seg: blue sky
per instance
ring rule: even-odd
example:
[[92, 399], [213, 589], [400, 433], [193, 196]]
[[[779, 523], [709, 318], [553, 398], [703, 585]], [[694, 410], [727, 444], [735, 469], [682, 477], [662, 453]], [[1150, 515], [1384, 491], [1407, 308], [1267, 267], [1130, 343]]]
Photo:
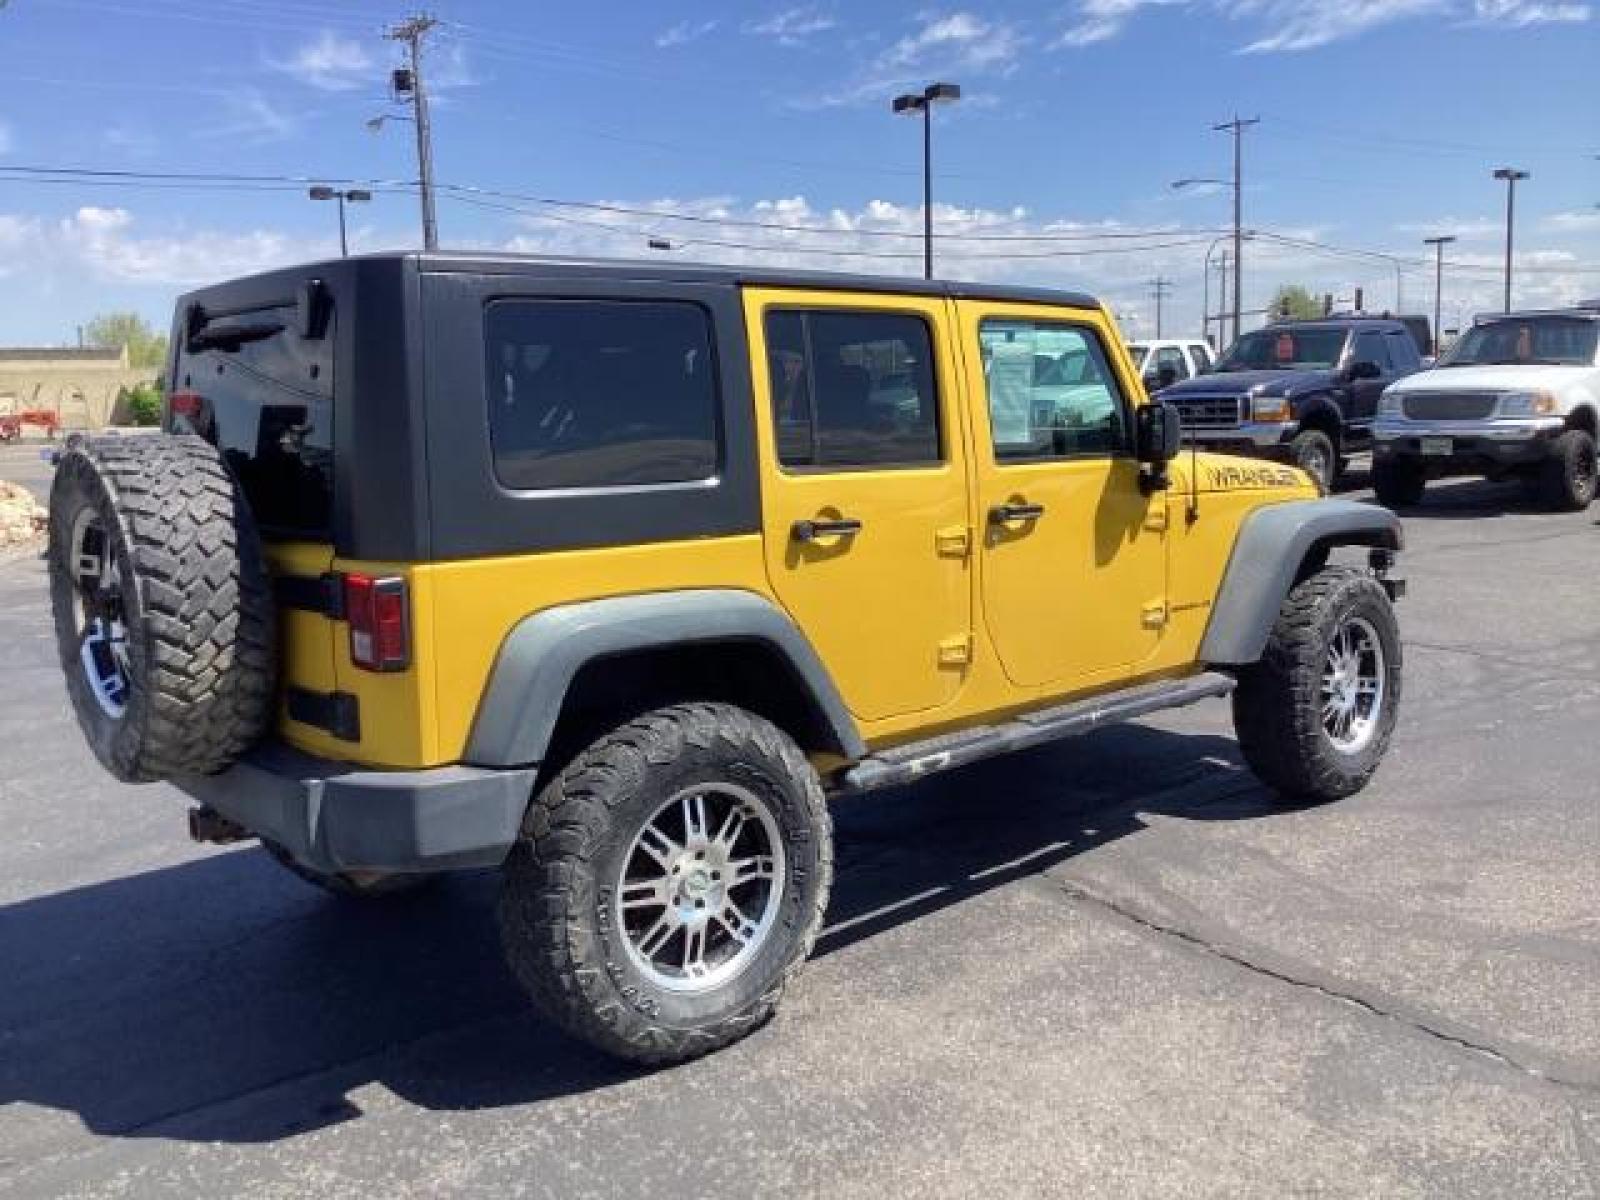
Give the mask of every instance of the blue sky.
[[[1589, 0], [1079, 0], [920, 7], [882, 3], [521, 4], [442, 0], [430, 49], [438, 176], [456, 189], [439, 202], [444, 244], [644, 256], [649, 235], [671, 239], [677, 256], [895, 272], [918, 271], [920, 218], [920, 130], [888, 110], [893, 94], [935, 78], [960, 82], [965, 98], [936, 112], [936, 202], [942, 275], [1084, 287], [1106, 297], [1136, 333], [1153, 332], [1148, 279], [1169, 277], [1168, 333], [1199, 327], [1203, 254], [1230, 214], [1225, 190], [1172, 190], [1173, 178], [1227, 174], [1230, 143], [1210, 126], [1237, 113], [1262, 119], [1246, 136], [1246, 226], [1277, 236], [1398, 255], [1407, 310], [1432, 307], [1423, 236], [1453, 232], [1445, 322], [1498, 303], [1504, 191], [1490, 170], [1508, 163], [1533, 172], [1518, 193], [1518, 302], [1552, 304], [1600, 294], [1600, 121], [1593, 64], [1600, 59], [1600, 17]], [[381, 30], [406, 10], [361, 0], [0, 0], [0, 50], [8, 81], [0, 96], [0, 166], [400, 180], [351, 216], [354, 250], [411, 246], [419, 238], [411, 126], [395, 122], [374, 136], [364, 121], [390, 109], [384, 81], [398, 51]], [[280, 190], [24, 182], [0, 169], [0, 344], [64, 342], [95, 311], [132, 306], [164, 326], [174, 294], [193, 283], [335, 252], [335, 212], [287, 183]], [[1362, 285], [1371, 308], [1395, 303], [1394, 264], [1262, 240], [1246, 248], [1246, 308], [1286, 281], [1345, 296]], [[529, 198], [610, 206], [555, 208]]]

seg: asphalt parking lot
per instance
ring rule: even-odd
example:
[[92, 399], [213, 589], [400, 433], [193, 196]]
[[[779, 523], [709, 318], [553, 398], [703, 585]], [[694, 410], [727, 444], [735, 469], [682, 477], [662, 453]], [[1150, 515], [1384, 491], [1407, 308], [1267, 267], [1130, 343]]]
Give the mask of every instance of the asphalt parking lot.
[[[166, 788], [115, 785], [93, 762], [69, 715], [48, 626], [41, 564], [29, 555], [0, 563], [0, 1183], [15, 1196], [1133, 1196], [1594, 1196], [1600, 1193], [1600, 626], [1594, 579], [1600, 512], [1556, 516], [1531, 509], [1514, 486], [1439, 485], [1408, 519], [1405, 704], [1394, 749], [1370, 790], [1337, 806], [1283, 811], [1240, 766], [1225, 705], [1208, 705], [937, 779], [917, 790], [836, 805], [840, 867], [828, 931], [774, 1024], [729, 1051], [681, 1069], [641, 1075], [574, 1045], [528, 1015], [497, 953], [491, 875], [469, 876], [377, 908], [340, 904], [300, 884], [253, 847], [201, 848], [186, 841], [183, 798]], [[47, 481], [25, 463], [28, 447], [0, 450], [0, 477]]]

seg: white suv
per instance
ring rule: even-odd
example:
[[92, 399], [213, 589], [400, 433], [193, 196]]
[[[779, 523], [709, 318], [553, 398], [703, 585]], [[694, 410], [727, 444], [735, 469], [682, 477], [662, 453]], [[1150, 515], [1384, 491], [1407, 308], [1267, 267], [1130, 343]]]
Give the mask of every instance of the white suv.
[[1136, 368], [1142, 375], [1147, 392], [1153, 393], [1163, 388], [1208, 371], [1214, 362], [1214, 354], [1205, 341], [1197, 339], [1173, 339], [1169, 340], [1145, 340], [1129, 342], [1128, 349]]
[[1419, 503], [1428, 479], [1478, 474], [1495, 480], [1515, 477], [1552, 507], [1567, 510], [1587, 509], [1596, 492], [1596, 439], [1600, 429], [1600, 305], [1570, 309], [1482, 315], [1431, 370], [1403, 378], [1384, 391], [1374, 429], [1373, 482], [1379, 501], [1391, 507]]

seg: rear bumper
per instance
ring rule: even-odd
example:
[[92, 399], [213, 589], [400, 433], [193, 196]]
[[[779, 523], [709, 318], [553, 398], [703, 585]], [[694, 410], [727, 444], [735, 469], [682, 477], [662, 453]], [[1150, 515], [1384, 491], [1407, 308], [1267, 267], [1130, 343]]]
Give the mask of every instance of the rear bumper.
[[218, 775], [174, 780], [175, 787], [252, 833], [275, 842], [305, 866], [325, 874], [361, 870], [401, 873], [499, 865], [516, 839], [537, 773], [534, 769], [490, 769], [456, 766], [417, 771], [372, 771], [309, 756], [279, 744], [267, 744]]

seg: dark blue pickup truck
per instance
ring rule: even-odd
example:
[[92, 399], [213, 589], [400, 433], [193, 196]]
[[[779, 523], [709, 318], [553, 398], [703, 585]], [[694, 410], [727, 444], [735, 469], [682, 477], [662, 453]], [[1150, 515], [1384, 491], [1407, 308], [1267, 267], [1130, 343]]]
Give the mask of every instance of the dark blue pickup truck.
[[1399, 319], [1372, 317], [1333, 317], [1307, 321], [1283, 321], [1241, 335], [1208, 373], [1160, 390], [1160, 399], [1180, 410], [1186, 434], [1206, 449], [1252, 455], [1295, 464], [1311, 474], [1325, 491], [1332, 489], [1349, 454], [1370, 448], [1380, 394], [1387, 385], [1422, 368], [1418, 345], [1410, 329]]

